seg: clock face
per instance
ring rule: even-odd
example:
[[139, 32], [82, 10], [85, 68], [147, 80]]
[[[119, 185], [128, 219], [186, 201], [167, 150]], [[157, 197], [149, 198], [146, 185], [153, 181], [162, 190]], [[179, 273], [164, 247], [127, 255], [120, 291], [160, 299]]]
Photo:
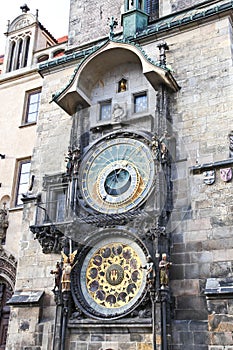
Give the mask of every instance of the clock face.
[[98, 318], [108, 318], [110, 319], [117, 318], [132, 311], [140, 302], [145, 295], [146, 287], [146, 271], [142, 268], [146, 263], [146, 258], [143, 249], [134, 241], [128, 238], [116, 237], [111, 236], [102, 240], [96, 244], [89, 250], [84, 259], [78, 259], [79, 265], [75, 266], [73, 273], [73, 282], [76, 288], [74, 288], [75, 298], [82, 300], [80, 306], [88, 315]]
[[154, 160], [150, 148], [141, 140], [122, 137], [115, 138], [110, 139], [106, 139], [96, 144], [93, 148], [88, 151], [83, 160], [80, 169], [79, 185], [82, 196], [89, 206], [99, 212], [109, 214], [122, 213], [135, 208], [141, 204], [147, 197], [153, 186], [155, 175], [155, 171]]

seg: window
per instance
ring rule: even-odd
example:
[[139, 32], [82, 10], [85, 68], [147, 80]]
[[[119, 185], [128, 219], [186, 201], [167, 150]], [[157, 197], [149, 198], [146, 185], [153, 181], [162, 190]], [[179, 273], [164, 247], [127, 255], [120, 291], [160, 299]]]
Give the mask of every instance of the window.
[[51, 188], [50, 191], [50, 200], [48, 204], [48, 215], [47, 220], [50, 222], [62, 222], [65, 220], [66, 214], [66, 204], [67, 190], [67, 186], [61, 186], [63, 187]]
[[29, 59], [30, 39], [30, 33], [27, 33], [26, 37], [24, 34], [23, 34], [19, 36], [11, 38], [10, 40], [9, 55], [9, 59], [7, 69], [6, 71], [9, 72], [22, 68], [27, 66]]
[[26, 67], [28, 62], [29, 49], [30, 45], [30, 37], [28, 37], [30, 36], [26, 37], [25, 42], [25, 53], [23, 63], [23, 67]]
[[142, 93], [134, 95], [134, 113], [138, 113], [147, 111], [147, 102], [148, 104], [147, 97], [147, 93], [145, 92]]
[[16, 44], [15, 41], [12, 41], [10, 44], [9, 58], [8, 67], [7, 71], [9, 72], [13, 70], [13, 66], [15, 53]]
[[41, 89], [37, 89], [32, 91], [26, 92], [25, 104], [25, 108], [24, 111], [25, 111], [23, 120], [23, 124], [27, 124], [34, 123], [37, 121], [38, 114], [39, 112], [39, 108], [41, 97]]
[[24, 204], [23, 203], [21, 199], [23, 193], [24, 195], [28, 190], [30, 178], [30, 171], [31, 163], [30, 159], [25, 159], [27, 160], [19, 160], [17, 163], [17, 179], [15, 195], [15, 206], [19, 206]]
[[49, 59], [49, 55], [45, 54], [44, 54], [40, 56], [39, 56], [37, 60], [38, 63], [40, 63]]
[[60, 50], [56, 50], [53, 54], [53, 58], [63, 56], [65, 51], [64, 49], [58, 49]]
[[21, 65], [22, 54], [23, 46], [23, 41], [21, 37], [18, 41], [18, 46], [16, 65], [16, 69], [19, 69]]
[[106, 120], [110, 120], [111, 118], [111, 101], [105, 101], [100, 103], [100, 120], [104, 121]]

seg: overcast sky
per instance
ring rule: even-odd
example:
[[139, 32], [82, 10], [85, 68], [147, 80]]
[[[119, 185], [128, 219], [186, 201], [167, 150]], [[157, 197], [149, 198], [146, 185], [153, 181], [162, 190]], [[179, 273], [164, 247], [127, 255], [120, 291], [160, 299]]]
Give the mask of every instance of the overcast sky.
[[1, 0], [5, 3], [1, 5], [0, 20], [0, 54], [4, 54], [5, 48], [5, 42], [6, 38], [4, 34], [6, 32], [8, 20], [12, 21], [13, 20], [22, 13], [20, 6], [26, 3], [30, 9], [29, 13], [36, 14], [36, 9], [40, 10], [39, 11], [38, 16], [39, 20], [46, 29], [56, 38], [58, 38], [68, 34], [68, 30], [69, 8], [70, 0], [5, 0], [7, 1]]

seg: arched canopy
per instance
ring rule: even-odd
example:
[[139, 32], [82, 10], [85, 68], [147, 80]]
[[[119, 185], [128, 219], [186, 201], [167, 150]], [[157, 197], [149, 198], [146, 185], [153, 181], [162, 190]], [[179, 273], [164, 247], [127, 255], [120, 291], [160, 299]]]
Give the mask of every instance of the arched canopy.
[[142, 72], [155, 90], [157, 90], [160, 85], [164, 85], [174, 91], [178, 91], [179, 87], [172, 75], [169, 71], [153, 63], [149, 60], [138, 46], [126, 43], [108, 41], [105, 45], [87, 57], [79, 66], [73, 78], [67, 87], [66, 87], [52, 99], [69, 114], [72, 115], [76, 112], [78, 106], [80, 103], [83, 107], [87, 107], [91, 105], [90, 98], [92, 88], [103, 76], [107, 71], [111, 71], [115, 67], [124, 63], [140, 63], [142, 70]]

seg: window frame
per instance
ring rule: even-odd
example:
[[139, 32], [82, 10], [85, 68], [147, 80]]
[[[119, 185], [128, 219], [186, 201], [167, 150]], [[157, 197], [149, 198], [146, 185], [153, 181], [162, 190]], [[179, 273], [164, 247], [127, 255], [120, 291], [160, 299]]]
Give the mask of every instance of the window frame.
[[[144, 113], [148, 112], [148, 92], [146, 91], [142, 91], [140, 92], [134, 93], [133, 96], [132, 101], [133, 99], [133, 113], [136, 114]], [[136, 99], [138, 98], [143, 97], [145, 96], [146, 98], [146, 108], [142, 110], [137, 111], [136, 106], [137, 106], [136, 103]]]
[[[49, 186], [48, 191], [48, 198], [46, 207], [47, 215], [47, 219], [45, 219], [49, 222], [61, 223], [65, 221], [66, 215], [67, 206], [68, 194], [68, 183], [64, 183], [62, 184], [58, 184]], [[63, 191], [64, 197], [62, 201], [63, 204], [62, 205], [64, 210], [62, 219], [60, 221], [59, 217], [59, 215], [60, 217], [58, 204], [61, 204], [61, 200], [59, 202], [58, 195], [62, 193]]]
[[[26, 91], [25, 94], [24, 107], [23, 111], [22, 126], [31, 125], [33, 125], [37, 123], [39, 112], [41, 100], [41, 91], [42, 91], [41, 87], [38, 87], [38, 88]], [[29, 121], [29, 115], [33, 113], [28, 112], [30, 111], [30, 106], [34, 105], [33, 104], [37, 105], [37, 107], [34, 113], [36, 114], [36, 115], [35, 119]], [[32, 104], [30, 100], [33, 95], [39, 95], [40, 93], [39, 99], [37, 99], [37, 102], [33, 103]]]
[[[19, 198], [20, 192], [19, 194], [20, 189], [20, 186], [24, 184], [25, 185], [29, 186], [30, 181], [31, 169], [31, 157], [29, 157], [25, 158], [17, 159], [16, 162], [15, 178], [13, 194], [13, 200], [12, 204], [14, 208], [20, 208], [23, 206], [23, 202], [21, 203], [17, 203], [19, 202]], [[28, 174], [28, 182], [26, 183], [20, 183], [22, 172], [22, 166], [25, 164], [27, 164], [30, 163], [30, 168]], [[24, 192], [23, 192], [21, 193], [26, 193]]]
[[[112, 99], [105, 99], [107, 100], [101, 101], [99, 103], [99, 117], [98, 121], [102, 122], [106, 122], [111, 121], [112, 117]], [[102, 107], [104, 107], [105, 106], [109, 106], [110, 108], [110, 117], [105, 119], [102, 118]]]

